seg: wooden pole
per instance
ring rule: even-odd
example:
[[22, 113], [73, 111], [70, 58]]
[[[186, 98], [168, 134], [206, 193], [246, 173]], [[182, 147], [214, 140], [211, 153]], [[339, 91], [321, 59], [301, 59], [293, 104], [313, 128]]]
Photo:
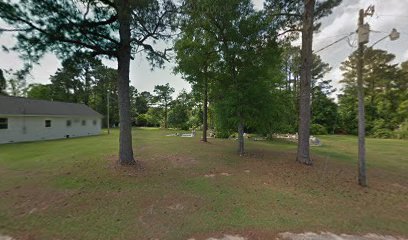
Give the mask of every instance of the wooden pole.
[[[364, 54], [364, 43], [359, 40], [358, 49], [357, 77], [358, 99], [358, 184], [364, 187], [368, 186], [367, 185], [366, 175], [365, 144], [365, 114], [364, 97], [363, 76], [364, 58], [363, 60]], [[360, 8], [358, 24], [359, 30], [364, 24], [364, 10]]]

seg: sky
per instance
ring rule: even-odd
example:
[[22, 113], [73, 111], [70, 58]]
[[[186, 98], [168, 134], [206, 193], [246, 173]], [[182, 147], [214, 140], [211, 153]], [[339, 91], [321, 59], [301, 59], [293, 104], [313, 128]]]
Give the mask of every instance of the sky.
[[[314, 34], [314, 42], [313, 47], [315, 51], [320, 49], [349, 34], [355, 32], [358, 18], [358, 11], [362, 8], [366, 8], [371, 4], [375, 5], [376, 11], [373, 17], [368, 17], [364, 20], [370, 24], [372, 30], [377, 31], [370, 34], [370, 42], [368, 46], [387, 35], [395, 28], [401, 33], [400, 39], [391, 42], [388, 38], [376, 45], [376, 48], [380, 48], [388, 51], [396, 55], [395, 63], [397, 63], [408, 60], [408, 14], [406, 11], [408, 8], [408, 0], [343, 0], [342, 4], [333, 10], [333, 14], [321, 20], [322, 26], [319, 32]], [[176, 89], [176, 93], [184, 89], [190, 90], [189, 84], [183, 80], [181, 76], [172, 74], [173, 62], [166, 64], [164, 69], [155, 69], [152, 71], [150, 66], [143, 55], [138, 55], [131, 63], [131, 69], [130, 74], [131, 84], [136, 87], [139, 91], [153, 91], [154, 86], [168, 83]], [[350, 41], [344, 40], [320, 52], [319, 53], [324, 61], [330, 64], [332, 71], [327, 74], [324, 78], [333, 80], [334, 84], [337, 89], [341, 89], [339, 82], [342, 74], [339, 68], [340, 64], [356, 49], [356, 34], [350, 37]], [[27, 80], [27, 84], [34, 83], [40, 83], [45, 84], [50, 82], [49, 77], [53, 75], [60, 66], [60, 61], [51, 52], [42, 58], [39, 64], [35, 66]], [[21, 68], [23, 64], [16, 53], [8, 53], [0, 51], [0, 69], [17, 69]], [[4, 45], [9, 47], [13, 45], [15, 41], [11, 33], [0, 34], [0, 45]], [[260, 9], [263, 5], [263, 0], [253, 0], [256, 8]], [[116, 69], [116, 62], [103, 61], [105, 64]], [[293, 44], [300, 44], [298, 41]]]

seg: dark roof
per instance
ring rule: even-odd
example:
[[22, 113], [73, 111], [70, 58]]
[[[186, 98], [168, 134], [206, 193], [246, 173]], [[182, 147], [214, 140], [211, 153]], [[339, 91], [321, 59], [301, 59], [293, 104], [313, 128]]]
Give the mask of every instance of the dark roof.
[[102, 115], [95, 111], [91, 108], [83, 104], [68, 103], [62, 102], [30, 99], [18, 97], [2, 96], [0, 94], [0, 115], [32, 115], [39, 116], [37, 115], [53, 116], [92, 116], [101, 117]]

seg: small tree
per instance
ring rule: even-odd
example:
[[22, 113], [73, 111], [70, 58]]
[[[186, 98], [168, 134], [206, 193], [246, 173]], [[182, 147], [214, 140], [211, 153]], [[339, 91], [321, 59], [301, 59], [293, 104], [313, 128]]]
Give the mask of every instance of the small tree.
[[204, 31], [200, 27], [202, 23], [195, 16], [194, 9], [192, 3], [188, 3], [183, 10], [183, 21], [181, 21], [181, 33], [182, 33], [175, 43], [177, 65], [175, 71], [182, 74], [185, 79], [192, 85], [194, 92], [198, 94], [202, 102], [202, 118], [203, 126], [202, 141], [207, 143], [208, 117], [208, 111], [209, 97], [211, 90], [211, 86], [215, 79], [218, 56], [215, 48], [217, 42]]
[[188, 69], [190, 76], [197, 78], [192, 80], [205, 82], [208, 73], [214, 72], [212, 85], [213, 104], [216, 114], [217, 129], [234, 129], [238, 131], [238, 151], [239, 155], [244, 155], [244, 129], [250, 127], [256, 127], [267, 122], [270, 111], [270, 97], [272, 93], [273, 83], [267, 74], [271, 71], [270, 64], [277, 68], [279, 56], [274, 38], [268, 38], [266, 34], [269, 26], [263, 17], [261, 12], [256, 11], [250, 1], [231, 0], [227, 1], [221, 0], [196, 0], [186, 2], [188, 18], [187, 23], [191, 34], [184, 36], [181, 43], [186, 47], [182, 49], [181, 55], [185, 54], [189, 57], [182, 56], [181, 60], [191, 59], [179, 62], [185, 73]]
[[192, 100], [192, 96], [183, 89], [179, 94], [176, 99], [172, 102], [170, 111], [169, 112], [168, 121], [170, 126], [172, 127], [179, 128], [183, 130], [188, 130], [190, 126], [189, 125], [189, 118], [191, 110], [193, 106]]
[[154, 92], [155, 94], [153, 98], [155, 103], [159, 106], [158, 107], [162, 109], [163, 113], [163, 118], [164, 128], [168, 129], [168, 112], [170, 104], [172, 100], [172, 96], [171, 95], [175, 92], [174, 88], [170, 87], [169, 83], [165, 84], [167, 85], [156, 85], [154, 88]]

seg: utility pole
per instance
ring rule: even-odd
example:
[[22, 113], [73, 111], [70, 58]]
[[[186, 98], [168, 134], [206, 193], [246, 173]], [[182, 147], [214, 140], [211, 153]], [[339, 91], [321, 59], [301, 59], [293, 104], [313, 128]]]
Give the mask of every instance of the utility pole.
[[[374, 5], [370, 5], [366, 10], [360, 9], [359, 13], [358, 28], [358, 44], [357, 77], [358, 104], [358, 184], [364, 187], [368, 186], [367, 185], [366, 172], [366, 162], [365, 155], [366, 157], [365, 140], [365, 117], [364, 94], [363, 78], [364, 62], [364, 48], [365, 44], [369, 42], [369, 38], [370, 28], [368, 24], [364, 24], [364, 18], [367, 16], [373, 16], [375, 11]], [[374, 43], [371, 47], [375, 45], [386, 38], [389, 37], [391, 41], [397, 40], [400, 36], [400, 34], [394, 27], [390, 34]]]
[[364, 99], [363, 76], [363, 69], [364, 63], [363, 59], [364, 51], [364, 47], [365, 41], [362, 40], [361, 33], [362, 29], [364, 25], [364, 19], [365, 13], [363, 9], [360, 9], [359, 15], [358, 26], [359, 39], [358, 48], [357, 76], [358, 100], [358, 184], [362, 186], [367, 186], [366, 173], [365, 148], [365, 112]]
[[368, 186], [367, 185], [366, 175], [365, 142], [365, 117], [364, 94], [363, 78], [364, 60], [364, 48], [365, 44], [369, 42], [369, 34], [370, 30], [368, 24], [364, 24], [364, 16], [373, 16], [375, 9], [373, 5], [371, 5], [366, 10], [360, 9], [359, 13], [358, 26], [358, 50], [357, 73], [357, 80], [358, 102], [358, 184], [364, 187]]
[[107, 96], [107, 124], [108, 134], [110, 134], [110, 92], [108, 89]]

